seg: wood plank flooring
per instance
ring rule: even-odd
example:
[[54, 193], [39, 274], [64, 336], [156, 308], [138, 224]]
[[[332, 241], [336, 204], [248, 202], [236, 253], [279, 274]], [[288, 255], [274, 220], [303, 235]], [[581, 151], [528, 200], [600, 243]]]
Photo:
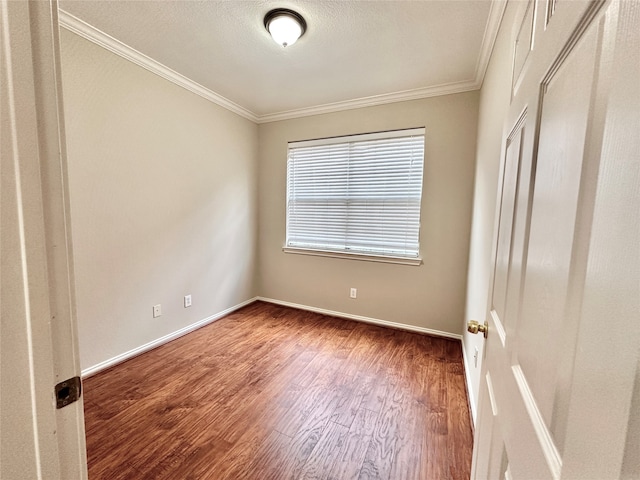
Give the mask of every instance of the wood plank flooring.
[[472, 437], [459, 342], [375, 326], [264, 303], [257, 302], [209, 325], [83, 381], [89, 474], [90, 480], [135, 479], [260, 480], [312, 479], [345, 480], [386, 479], [393, 480], [468, 479], [470, 474]]

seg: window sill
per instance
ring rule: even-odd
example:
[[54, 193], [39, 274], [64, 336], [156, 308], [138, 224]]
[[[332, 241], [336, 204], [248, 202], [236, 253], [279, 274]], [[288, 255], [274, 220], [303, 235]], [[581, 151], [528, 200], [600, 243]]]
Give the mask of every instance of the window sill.
[[397, 264], [417, 266], [422, 264], [422, 258], [411, 258], [388, 256], [357, 253], [348, 253], [324, 250], [320, 250], [290, 247], [283, 247], [283, 252], [287, 253], [307, 255], [326, 257], [341, 258], [345, 259], [366, 261]]

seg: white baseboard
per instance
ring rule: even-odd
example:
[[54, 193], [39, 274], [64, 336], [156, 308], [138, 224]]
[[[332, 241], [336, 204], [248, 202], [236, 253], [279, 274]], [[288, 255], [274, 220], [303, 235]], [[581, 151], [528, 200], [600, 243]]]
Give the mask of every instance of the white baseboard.
[[299, 309], [318, 313], [357, 321], [367, 323], [404, 330], [460, 340], [462, 340], [462, 335], [426, 328], [379, 319], [329, 310], [316, 307], [308, 306], [259, 296], [255, 299], [261, 301]]
[[476, 425], [477, 405], [474, 393], [471, 387], [471, 381], [470, 374], [471, 366], [468, 359], [465, 346], [463, 340], [462, 345], [463, 359], [467, 393], [472, 416], [472, 419], [474, 426]]
[[139, 355], [152, 349], [176, 339], [217, 320], [257, 300], [258, 296], [250, 299], [203, 319], [183, 328], [140, 346], [92, 366], [82, 370], [81, 374], [82, 378], [86, 378], [96, 374], [101, 371]]

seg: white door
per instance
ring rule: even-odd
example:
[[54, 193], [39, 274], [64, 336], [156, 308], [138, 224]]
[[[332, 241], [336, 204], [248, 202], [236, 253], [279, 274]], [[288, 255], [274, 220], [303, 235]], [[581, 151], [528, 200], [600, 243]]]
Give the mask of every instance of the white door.
[[[65, 386], [56, 394], [54, 386], [80, 374], [77, 349], [66, 174], [66, 160], [60, 84], [57, 9], [57, 2], [20, 2], [0, 0], [0, 161], [0, 258], [0, 362], [0, 479], [5, 480], [44, 479], [82, 480], [87, 477], [82, 401], [62, 406], [72, 393]], [[59, 397], [62, 408], [55, 408]]]
[[640, 280], [640, 1], [583, 2], [559, 0], [534, 0], [509, 5], [519, 10], [513, 31], [513, 95], [505, 131], [494, 252], [494, 268], [487, 320], [488, 329], [475, 440], [472, 477], [478, 479], [595, 479], [640, 478], [639, 426]]

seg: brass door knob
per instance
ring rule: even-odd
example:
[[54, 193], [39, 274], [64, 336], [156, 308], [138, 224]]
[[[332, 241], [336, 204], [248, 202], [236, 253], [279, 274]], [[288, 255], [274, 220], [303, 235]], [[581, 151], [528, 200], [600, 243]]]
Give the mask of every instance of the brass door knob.
[[488, 332], [488, 322], [485, 321], [484, 324], [478, 324], [480, 323], [474, 320], [469, 320], [467, 329], [470, 333], [475, 334], [476, 334], [481, 331], [486, 339]]

